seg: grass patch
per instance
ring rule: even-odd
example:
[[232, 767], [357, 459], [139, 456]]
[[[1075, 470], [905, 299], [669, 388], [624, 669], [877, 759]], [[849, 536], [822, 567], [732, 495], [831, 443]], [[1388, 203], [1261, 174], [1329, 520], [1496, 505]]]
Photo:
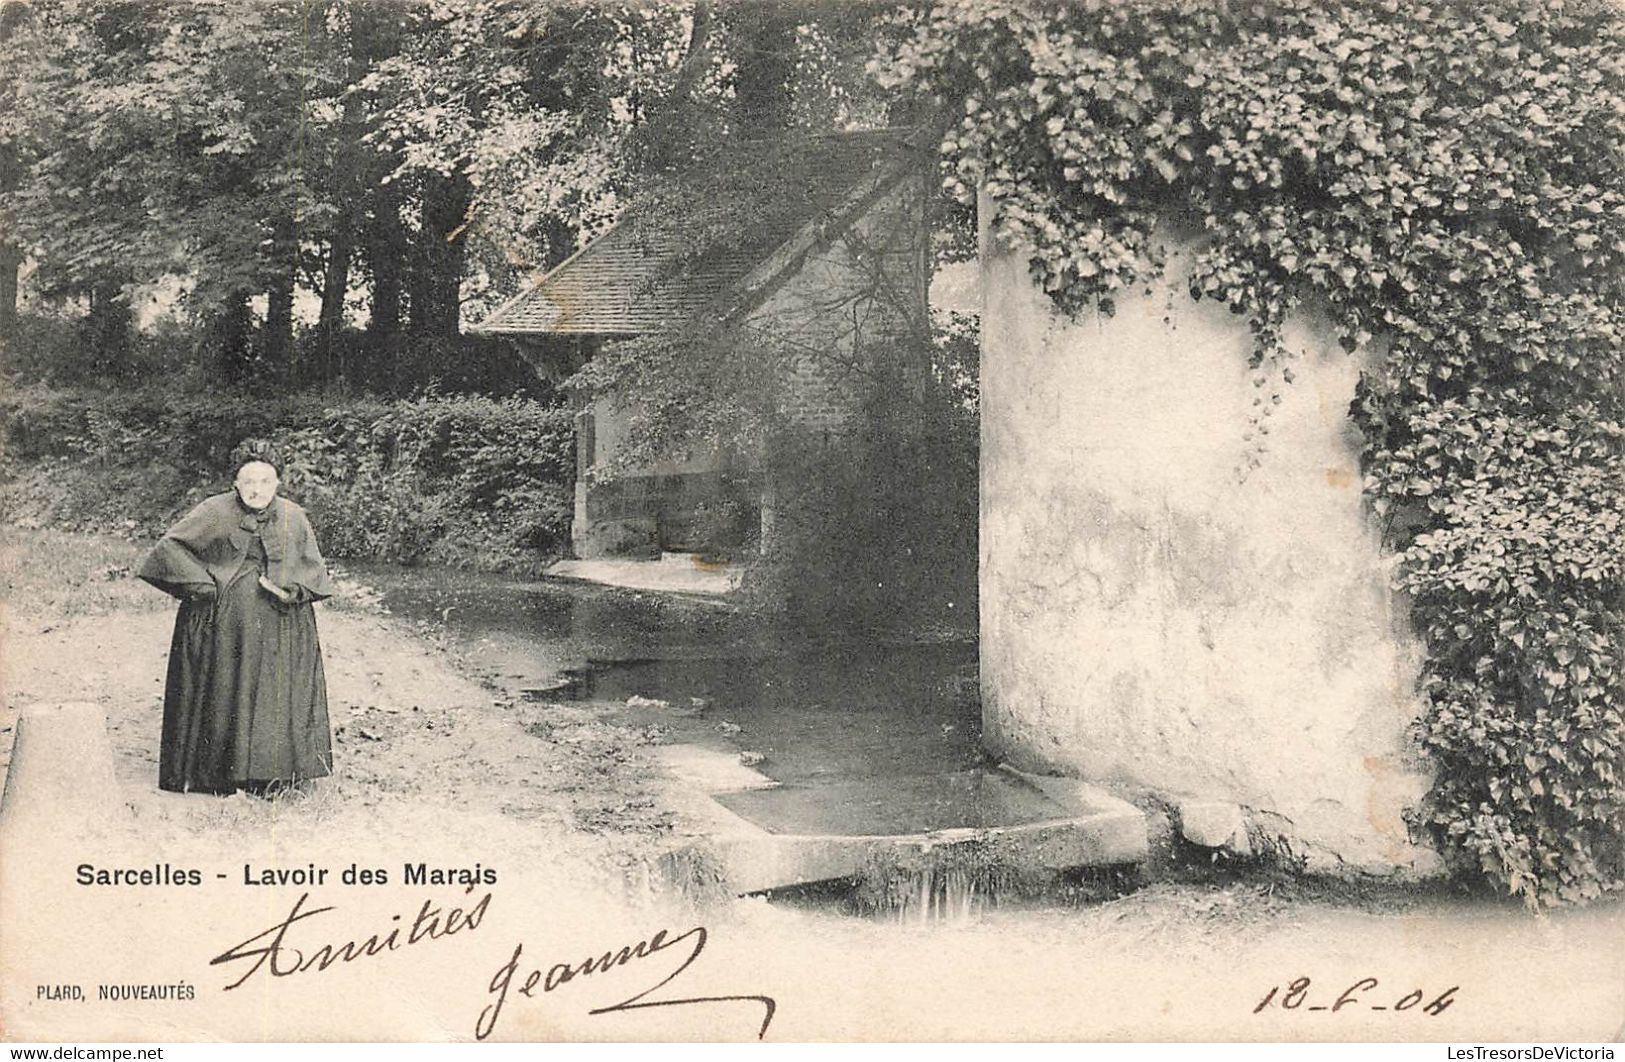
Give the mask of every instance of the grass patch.
[[151, 611], [169, 607], [171, 599], [135, 577], [135, 571], [149, 545], [112, 535], [89, 535], [50, 530], [0, 526], [0, 581], [8, 611], [51, 620], [126, 611]]
[[[32, 620], [49, 623], [81, 616], [98, 616], [125, 611], [162, 611], [174, 607], [174, 599], [139, 579], [135, 572], [154, 542], [118, 536], [0, 525], [0, 596], [9, 615], [25, 614]], [[340, 593], [323, 604], [341, 611], [382, 612], [379, 594], [346, 574], [339, 565], [329, 565]]]

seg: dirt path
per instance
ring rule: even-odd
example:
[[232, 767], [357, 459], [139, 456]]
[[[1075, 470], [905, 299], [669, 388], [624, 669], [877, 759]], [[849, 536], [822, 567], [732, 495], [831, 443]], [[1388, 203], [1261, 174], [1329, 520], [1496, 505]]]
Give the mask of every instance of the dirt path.
[[[10, 615], [3, 649], [5, 749], [17, 706], [35, 701], [92, 700], [106, 708], [120, 789], [105, 819], [7, 840], [0, 877], [0, 1015], [10, 1039], [468, 1039], [483, 1027], [494, 1039], [753, 1039], [765, 1008], [751, 999], [602, 1013], [670, 975], [703, 939], [703, 954], [650, 999], [763, 995], [777, 1002], [769, 1039], [1255, 1038], [1416, 1040], [1593, 1039], [1615, 1035], [1625, 1017], [1625, 937], [1617, 903], [1535, 920], [1514, 907], [1442, 897], [1329, 897], [1254, 881], [1152, 886], [1114, 901], [999, 909], [957, 925], [902, 925], [750, 900], [676, 896], [659, 886], [663, 854], [693, 841], [683, 793], [652, 769], [645, 732], [608, 724], [588, 708], [515, 703], [469, 677], [422, 631], [361, 609], [323, 608], [320, 620], [337, 741], [338, 774], [309, 794], [269, 800], [163, 795], [153, 785], [162, 679], [172, 617], [165, 600], [128, 577], [138, 548], [120, 540], [32, 533], [0, 542]], [[76, 876], [84, 866], [196, 868], [197, 887], [83, 887]], [[186, 999], [99, 998], [104, 986], [186, 984]], [[287, 924], [278, 958], [256, 968], [254, 944], [302, 905], [309, 916]], [[327, 869], [317, 885], [250, 883], [265, 870]], [[1298, 978], [1310, 979], [1299, 1007], [1257, 1006], [1272, 986], [1281, 1000]], [[86, 1003], [51, 1001], [41, 986], [81, 985]], [[386, 871], [386, 886], [342, 881], [349, 867]], [[428, 917], [436, 929], [405, 945], [400, 930]], [[396, 930], [396, 946], [342, 950], [345, 941], [386, 940]], [[553, 987], [542, 987], [555, 962], [578, 971]], [[1370, 981], [1354, 1002], [1331, 1012], [1341, 992]], [[439, 879], [408, 882], [417, 867], [448, 869]], [[532, 996], [519, 992], [530, 969], [541, 970]], [[1455, 985], [1447, 1007], [1424, 1009]]]
[[239, 809], [245, 820], [291, 818], [405, 802], [425, 807], [486, 809], [509, 821], [572, 839], [572, 848], [623, 866], [633, 858], [651, 859], [669, 843], [682, 843], [677, 810], [684, 800], [650, 764], [647, 734], [605, 723], [588, 707], [517, 702], [472, 675], [418, 627], [390, 618], [361, 603], [318, 606], [335, 746], [335, 773], [308, 793], [267, 801], [239, 797], [226, 801], [160, 793], [155, 786], [164, 674], [174, 615], [170, 599], [130, 577], [139, 549], [117, 539], [14, 532], [5, 547], [11, 609], [4, 649], [5, 702], [0, 727], [8, 734], [21, 705], [90, 700], [105, 709], [123, 799], [147, 813], [191, 826], [223, 804]]

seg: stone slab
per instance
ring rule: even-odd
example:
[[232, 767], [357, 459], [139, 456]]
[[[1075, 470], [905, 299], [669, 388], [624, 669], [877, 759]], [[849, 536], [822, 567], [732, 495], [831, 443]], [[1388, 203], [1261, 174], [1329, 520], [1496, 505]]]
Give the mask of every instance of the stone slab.
[[774, 835], [802, 835], [899, 836], [958, 829], [996, 829], [1067, 818], [1068, 811], [1035, 788], [996, 772], [967, 771], [944, 774], [853, 779], [812, 786], [783, 786], [768, 790], [716, 794], [715, 800]]
[[704, 561], [694, 553], [666, 553], [658, 560], [609, 558], [562, 560], [549, 567], [545, 573], [550, 577], [636, 590], [716, 597], [724, 596], [737, 590], [743, 575], [743, 566], [736, 564], [717, 564]]
[[1029, 869], [1122, 865], [1143, 861], [1149, 849], [1144, 815], [1135, 807], [1095, 787], [1065, 780], [1035, 784], [1033, 778], [1012, 770], [977, 770], [928, 776], [861, 778], [819, 787], [779, 786], [775, 788], [712, 793], [713, 841], [736, 892], [745, 893], [854, 876], [874, 861], [891, 857], [922, 857], [961, 846], [975, 846], [979, 859]]

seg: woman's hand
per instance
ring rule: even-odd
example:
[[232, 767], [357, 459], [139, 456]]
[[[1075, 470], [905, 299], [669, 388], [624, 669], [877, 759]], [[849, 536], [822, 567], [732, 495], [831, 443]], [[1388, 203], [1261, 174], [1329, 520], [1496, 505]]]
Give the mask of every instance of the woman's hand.
[[298, 601], [298, 594], [296, 590], [285, 589], [272, 582], [266, 577], [261, 575], [258, 580], [259, 586], [267, 592], [278, 602], [279, 606], [285, 610], [295, 605]]

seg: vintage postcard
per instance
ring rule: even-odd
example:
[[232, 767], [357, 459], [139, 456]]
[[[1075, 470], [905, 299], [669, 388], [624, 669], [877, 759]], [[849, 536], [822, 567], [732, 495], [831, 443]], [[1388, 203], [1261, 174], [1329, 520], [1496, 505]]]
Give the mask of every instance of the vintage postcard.
[[1625, 276], [1625, 12], [1609, 3], [890, 3], [497, 0], [0, 0], [0, 566], [5, 578], [0, 670], [0, 1037], [12, 1042], [421, 1041], [1353, 1041], [1591, 1045], [1548, 1057], [1608, 1058], [1625, 1030], [1625, 360], [1620, 319]]

